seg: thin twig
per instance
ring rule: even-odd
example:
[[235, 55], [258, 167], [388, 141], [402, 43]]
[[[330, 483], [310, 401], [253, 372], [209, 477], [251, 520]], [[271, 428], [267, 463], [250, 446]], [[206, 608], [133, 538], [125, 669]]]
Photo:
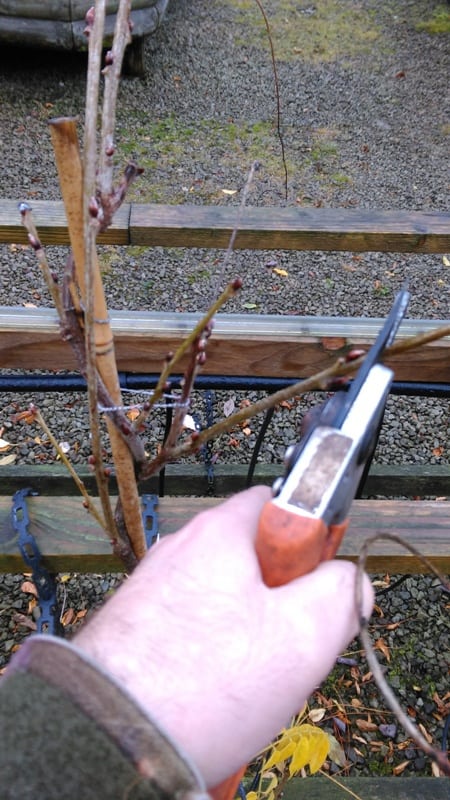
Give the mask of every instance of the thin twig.
[[285, 184], [285, 200], [288, 201], [288, 172], [285, 151], [284, 138], [283, 138], [281, 118], [281, 111], [280, 88], [275, 53], [271, 31], [267, 15], [260, 0], [255, 0], [263, 17], [269, 42], [270, 47], [273, 73], [276, 99], [276, 116], [277, 132], [281, 148], [282, 161], [284, 170]]
[[234, 279], [225, 289], [195, 326], [189, 335], [182, 342], [174, 354], [169, 354], [168, 358], [159, 378], [156, 388], [146, 404], [146, 408], [139, 416], [135, 422], [136, 429], [139, 429], [156, 403], [160, 400], [162, 396], [167, 389], [167, 382], [176, 365], [208, 326], [215, 315], [228, 300], [235, 295], [242, 285], [240, 279]]
[[38, 262], [43, 274], [47, 287], [55, 305], [57, 311], [61, 326], [64, 327], [65, 319], [65, 313], [60, 290], [58, 284], [58, 278], [56, 273], [52, 272], [49, 266], [46, 255], [41, 243], [33, 218], [31, 206], [25, 202], [21, 202], [19, 206], [22, 222], [27, 231], [29, 243], [35, 252]]
[[86, 489], [85, 485], [78, 475], [64, 452], [47, 425], [38, 407], [31, 403], [27, 412], [22, 412], [15, 417], [16, 421], [23, 420], [29, 423], [33, 422], [39, 425], [48, 438], [53, 447], [63, 463], [68, 470], [84, 500], [84, 505], [104, 530], [109, 533], [108, 528], [104, 519], [99, 513]]
[[368, 625], [368, 621], [363, 614], [362, 592], [362, 583], [368, 552], [372, 544], [379, 540], [394, 541], [411, 552], [424, 563], [427, 567], [442, 583], [444, 587], [450, 590], [450, 585], [437, 568], [412, 545], [398, 536], [390, 534], [378, 534], [365, 540], [359, 555], [355, 584], [355, 603], [360, 623], [360, 636], [362, 644], [366, 652], [366, 657], [376, 683], [387, 704], [396, 716], [399, 722], [407, 733], [423, 751], [427, 755], [436, 763], [443, 774], [450, 777], [450, 763], [443, 752], [429, 744], [419, 731], [416, 725], [410, 720], [401, 707], [393, 691], [385, 679], [371, 642]]
[[227, 266], [233, 253], [236, 238], [239, 230], [242, 217], [247, 201], [249, 192], [254, 179], [255, 172], [259, 170], [260, 166], [260, 162], [254, 161], [249, 170], [242, 194], [232, 233], [230, 237], [228, 246], [222, 261], [220, 272], [214, 284], [213, 295], [213, 299], [216, 297], [223, 282], [223, 277]]

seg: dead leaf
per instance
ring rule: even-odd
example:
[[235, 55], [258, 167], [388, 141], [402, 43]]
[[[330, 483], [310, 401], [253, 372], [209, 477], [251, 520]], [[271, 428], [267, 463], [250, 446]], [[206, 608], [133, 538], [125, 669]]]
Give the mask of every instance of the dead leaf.
[[38, 594], [37, 589], [35, 585], [32, 581], [27, 580], [22, 583], [21, 588], [22, 592], [34, 595], [36, 597], [38, 597]]
[[237, 192], [237, 190], [233, 189], [222, 189], [222, 193], [226, 195], [231, 196], [235, 195]]
[[317, 723], [321, 721], [325, 715], [326, 712], [324, 708], [314, 708], [309, 711], [308, 716], [309, 720], [313, 723]]
[[140, 413], [138, 409], [136, 408], [131, 408], [127, 410], [126, 415], [128, 419], [132, 422], [134, 422], [138, 417]]
[[380, 651], [385, 657], [388, 662], [390, 662], [391, 657], [389, 648], [386, 643], [382, 638], [378, 638], [380, 639], [377, 639], [374, 645], [374, 649]]
[[0, 466], [6, 466], [13, 463], [16, 459], [17, 458], [17, 454], [10, 454], [0, 458]]
[[434, 448], [432, 451], [432, 455], [438, 458], [442, 456], [444, 449], [442, 446], [441, 446]]
[[13, 446], [11, 443], [6, 440], [2, 438], [0, 438], [0, 452], [5, 452], [12, 448]]
[[442, 259], [444, 266], [449, 267], [450, 265], [450, 259], [446, 256], [444, 255]]
[[287, 277], [289, 274], [287, 270], [280, 268], [275, 267], [273, 270], [274, 273], [281, 277]]
[[433, 744], [433, 738], [429, 732], [426, 729], [422, 723], [419, 723], [418, 726], [424, 737], [429, 744]]
[[223, 412], [225, 417], [229, 417], [233, 412], [235, 409], [235, 401], [233, 397], [230, 398], [224, 402], [223, 408]]
[[242, 428], [244, 435], [248, 436], [252, 433], [251, 428], [247, 427]]
[[65, 454], [67, 454], [70, 450], [70, 444], [66, 441], [61, 441], [63, 442], [59, 442], [59, 447], [61, 451]]
[[21, 627], [25, 628], [29, 630], [36, 631], [37, 626], [34, 620], [24, 614], [18, 612], [13, 615], [13, 622], [17, 625]]
[[75, 612], [73, 608], [68, 608], [64, 613], [61, 618], [61, 622], [64, 627], [68, 625], [72, 624], [76, 617]]
[[393, 768], [393, 773], [396, 777], [397, 776], [403, 773], [403, 772], [410, 763], [410, 760], [407, 760]]
[[369, 720], [364, 719], [360, 718], [355, 721], [357, 726], [361, 731], [366, 732], [379, 730], [377, 724]]

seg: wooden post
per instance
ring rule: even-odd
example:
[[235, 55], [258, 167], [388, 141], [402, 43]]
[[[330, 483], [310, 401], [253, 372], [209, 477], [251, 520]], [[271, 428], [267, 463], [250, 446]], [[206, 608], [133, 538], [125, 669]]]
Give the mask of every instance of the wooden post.
[[[82, 167], [75, 118], [60, 118], [51, 121], [51, 133], [63, 200], [66, 211], [70, 240], [74, 258], [76, 279], [82, 298], [84, 289], [84, 243], [82, 189]], [[126, 527], [135, 554], [138, 559], [142, 558], [146, 550], [145, 539], [142, 521], [133, 460], [130, 451], [113, 423], [107, 418], [107, 426], [111, 444]], [[97, 369], [108, 390], [115, 405], [122, 405], [122, 401], [115, 357], [113, 339], [99, 266], [97, 261], [94, 272], [95, 316], [94, 330], [95, 334]], [[78, 303], [76, 294], [73, 302]]]

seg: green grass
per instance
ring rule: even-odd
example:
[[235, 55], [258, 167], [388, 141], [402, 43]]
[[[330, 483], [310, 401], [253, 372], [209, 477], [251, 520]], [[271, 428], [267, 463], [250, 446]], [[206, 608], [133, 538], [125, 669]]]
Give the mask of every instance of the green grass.
[[430, 19], [421, 21], [416, 24], [416, 29], [432, 35], [441, 35], [450, 33], [450, 12], [448, 8], [443, 6], [439, 6], [434, 10]]
[[[294, 0], [264, 0], [264, 8], [268, 18], [277, 59], [292, 60], [299, 58], [310, 62], [325, 61], [330, 62], [342, 57], [351, 57], [368, 51], [380, 35], [380, 31], [374, 20], [372, 12], [361, 7], [360, 3], [349, 0], [317, 0], [310, 4], [299, 3]], [[267, 41], [267, 34], [263, 18], [255, 0], [225, 0], [235, 8], [242, 27], [242, 43], [260, 44], [262, 39]]]

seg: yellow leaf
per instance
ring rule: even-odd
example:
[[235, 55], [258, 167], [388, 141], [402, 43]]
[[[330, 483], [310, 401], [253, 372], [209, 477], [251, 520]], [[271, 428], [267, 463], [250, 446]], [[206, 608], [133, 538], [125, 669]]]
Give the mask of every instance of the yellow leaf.
[[288, 272], [287, 270], [280, 268], [273, 268], [273, 272], [279, 276], [283, 277], [287, 277], [289, 273]]
[[443, 260], [444, 267], [445, 266], [449, 267], [450, 265], [450, 259], [448, 258], [444, 255], [442, 260]]
[[328, 739], [325, 733], [321, 731], [322, 735], [316, 743], [312, 756], [309, 762], [310, 771], [312, 775], [319, 770], [323, 765], [328, 755], [329, 749], [329, 744]]
[[312, 754], [311, 749], [311, 737], [304, 735], [299, 741], [296, 747], [291, 761], [289, 767], [289, 773], [291, 777], [302, 769], [310, 760]]

